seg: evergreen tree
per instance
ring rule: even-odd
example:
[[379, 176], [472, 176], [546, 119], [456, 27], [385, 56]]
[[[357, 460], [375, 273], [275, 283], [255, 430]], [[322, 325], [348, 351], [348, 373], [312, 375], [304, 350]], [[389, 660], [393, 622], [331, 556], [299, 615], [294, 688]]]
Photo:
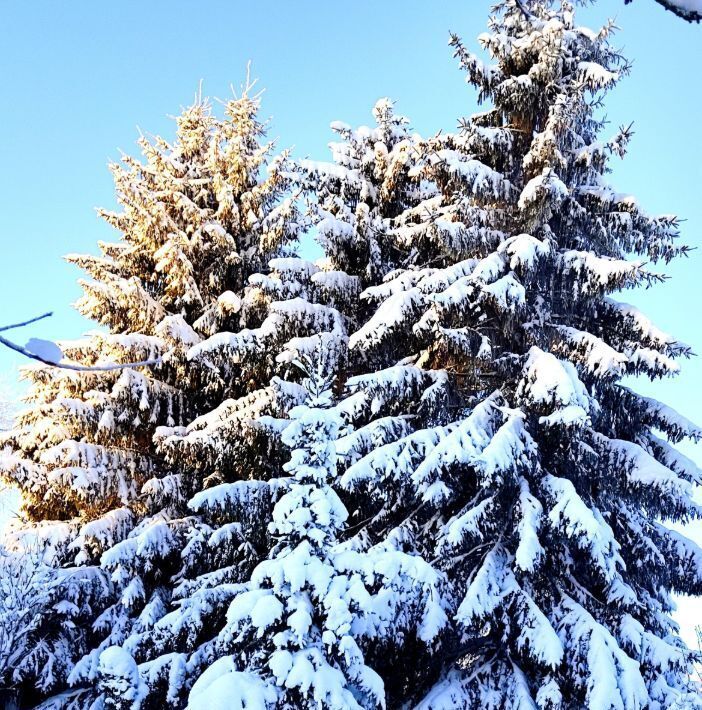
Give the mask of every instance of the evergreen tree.
[[[385, 679], [391, 705], [418, 700], [423, 708], [587, 707], [630, 708], [696, 706], [687, 681], [691, 657], [670, 617], [672, 592], [700, 594], [702, 550], [664, 524], [700, 517], [691, 494], [700, 480], [698, 469], [671, 446], [685, 437], [701, 438], [702, 431], [664, 405], [642, 396], [620, 382], [625, 375], [660, 377], [676, 374], [689, 349], [655, 327], [641, 312], [611, 296], [616, 291], [661, 281], [647, 264], [667, 261], [683, 253], [675, 217], [649, 217], [632, 197], [615, 193], [605, 181], [611, 156], [623, 156], [631, 133], [625, 128], [607, 141], [599, 139], [605, 123], [597, 118], [600, 97], [628, 71], [627, 63], [611, 45], [612, 23], [597, 32], [576, 26], [569, 3], [500, 1], [481, 44], [495, 62], [488, 67], [453, 37], [452, 44], [468, 78], [492, 108], [463, 122], [461, 132], [425, 141], [408, 177], [422, 177], [428, 199], [392, 217], [383, 237], [411, 244], [410, 256], [376, 285], [367, 285], [360, 299], [375, 306], [350, 334], [351, 389], [384, 402], [405, 398], [389, 419], [366, 409], [367, 424], [358, 421], [353, 440], [374, 443], [349, 464], [340, 480], [359, 512], [358, 540], [396, 539], [448, 576], [452, 629], [435, 638], [433, 657], [389, 654], [373, 668]], [[440, 676], [430, 691], [405, 670], [421, 667]], [[431, 397], [438, 403], [429, 416], [418, 406]]]
[[0, 701], [3, 707], [16, 708], [19, 685], [27, 667], [31, 667], [37, 655], [41, 655], [48, 642], [41, 636], [42, 619], [61, 598], [56, 593], [49, 571], [36, 554], [13, 554], [0, 547]]
[[[177, 118], [177, 141], [140, 138], [144, 163], [125, 155], [122, 165], [112, 165], [120, 211], [100, 214], [122, 234], [119, 243], [100, 243], [102, 255], [68, 257], [91, 276], [77, 305], [82, 314], [99, 322], [106, 329], [62, 346], [67, 357], [81, 365], [158, 360], [155, 366], [104, 372], [79, 372], [41, 367], [26, 368], [30, 406], [4, 440], [12, 449], [2, 460], [2, 476], [21, 489], [27, 523], [14, 532], [16, 546], [38, 543], [46, 549], [46, 558], [59, 568], [79, 567], [66, 583], [66, 601], [52, 622], [71, 637], [51, 654], [36, 659], [34, 674], [43, 694], [66, 683], [89, 686], [64, 699], [81, 707], [96, 688], [102, 650], [122, 643], [133, 631], [149, 629], [168, 609], [172, 592], [170, 578], [179, 571], [181, 549], [194, 523], [186, 502], [203, 486], [196, 472], [169, 462], [158, 451], [152, 437], [159, 426], [183, 426], [221, 403], [227, 387], [214, 368], [204, 372], [190, 368], [187, 350], [215, 332], [259, 325], [260, 311], [242, 311], [242, 297], [250, 275], [265, 268], [270, 257], [285, 256], [298, 231], [297, 211], [289, 194], [285, 155], [272, 159], [272, 143], [261, 143], [265, 127], [256, 119], [260, 100], [247, 89], [241, 97], [226, 102], [224, 119], [215, 118], [208, 102], [198, 99]], [[76, 667], [76, 659], [89, 652]]]
[[[322, 342], [327, 357], [339, 364], [339, 389], [355, 366], [347, 361], [346, 332], [366, 316], [367, 307], [357, 297], [362, 286], [379, 283], [402, 251], [387, 238], [376, 236], [390, 229], [390, 219], [419, 200], [420, 193], [431, 186], [409, 176], [418, 138], [408, 133], [407, 120], [394, 114], [390, 102], [382, 99], [374, 109], [377, 126], [353, 130], [341, 124], [333, 125], [344, 140], [333, 148], [341, 165], [305, 162], [296, 169], [295, 179], [307, 188], [316, 187], [314, 211], [323, 224], [318, 238], [330, 255], [315, 262], [289, 257], [270, 261], [270, 272], [253, 275], [242, 299], [242, 311], [261, 310], [268, 314], [259, 327], [234, 333], [219, 333], [194, 346], [187, 354], [193, 368], [217, 368], [231, 398], [185, 428], [161, 428], [157, 433], [160, 449], [170, 462], [196, 470], [207, 488], [193, 497], [189, 504], [198, 521], [190, 531], [173, 597], [178, 606], [149, 628], [128, 638], [124, 645], [139, 660], [151, 692], [150, 701], [182, 702], [190, 686], [204, 670], [228, 652], [217, 636], [226, 625], [227, 609], [258, 563], [269, 557], [277, 543], [265, 526], [286, 489], [279, 473], [288, 449], [282, 433], [288, 425], [287, 412], [308, 397], [293, 360], [315, 356]], [[377, 391], [375, 375], [366, 392], [360, 390], [344, 401], [343, 417], [350, 422], [366, 423], [370, 412], [388, 414], [384, 425], [394, 432], [407, 430], [407, 416], [391, 416], [395, 410], [408, 411], [409, 403], [435, 384], [432, 376], [418, 372], [415, 389]], [[383, 423], [379, 423], [373, 437], [350, 434], [340, 442], [345, 458], [357, 458], [381, 442]], [[406, 620], [408, 642], [427, 646], [418, 636], [422, 621], [416, 610], [409, 609]], [[397, 643], [386, 642], [373, 648], [380, 655], [390, 653], [400, 662]], [[429, 392], [421, 404], [428, 410], [441, 398]], [[399, 551], [402, 542], [391, 542]]]
[[343, 424], [341, 413], [333, 408], [332, 384], [336, 374], [329, 357], [319, 354], [315, 362], [300, 363], [309, 377], [303, 382], [307, 402], [290, 410], [291, 421], [281, 438], [292, 451], [290, 462], [283, 466], [290, 476], [282, 482], [286, 490], [274, 507], [269, 529], [276, 541], [268, 560], [261, 562], [233, 599], [227, 614], [227, 622], [216, 643], [234, 653], [215, 662], [203, 674], [190, 692], [190, 709], [243, 707], [312, 708], [373, 708], [386, 706], [382, 679], [365, 663], [361, 644], [370, 643], [395, 645], [416, 608], [420, 621], [420, 632], [433, 634], [446, 618], [437, 603], [440, 579], [427, 564], [385, 545], [361, 552], [338, 543], [349, 514], [332, 486], [336, 477], [336, 455], [334, 443]]
[[[692, 655], [676, 634], [671, 593], [702, 593], [702, 550], [668, 526], [702, 514], [692, 497], [701, 472], [673, 447], [685, 437], [701, 439], [702, 429], [622, 383], [624, 376], [674, 376], [690, 349], [655, 327], [641, 312], [613, 297], [616, 292], [662, 280], [649, 266], [684, 254], [675, 217], [651, 217], [632, 199], [607, 185], [610, 159], [627, 152], [628, 128], [604, 140], [599, 100], [630, 68], [611, 44], [612, 23], [596, 32], [575, 25], [573, 6], [564, 0], [499, 0], [480, 43], [494, 64], [488, 66], [452, 36], [456, 57], [489, 109], [461, 122], [461, 130], [422, 141], [384, 99], [374, 109], [376, 126], [353, 129], [337, 122], [332, 164], [273, 162], [265, 179], [259, 174], [271, 149], [258, 143], [257, 101], [246, 96], [227, 105], [228, 119], [218, 122], [201, 101], [181, 116], [177, 144], [143, 141], [147, 165], [129, 160], [115, 175], [125, 213], [106, 217], [125, 234], [122, 243], [103, 246], [103, 258], [75, 258], [93, 278], [80, 307], [110, 329], [63, 348], [80, 363], [158, 359], [156, 368], [112, 373], [71, 373], [32, 368], [32, 408], [10, 435], [2, 473], [22, 487], [32, 528], [18, 531], [17, 541], [39, 538], [61, 571], [62, 600], [24, 674], [47, 692], [70, 681], [79, 687], [49, 700], [45, 707], [189, 708], [412, 707], [424, 708], [631, 708], [702, 707], [689, 681]], [[292, 180], [310, 193], [324, 257], [313, 264], [285, 247], [299, 232], [294, 200], [280, 201]]]

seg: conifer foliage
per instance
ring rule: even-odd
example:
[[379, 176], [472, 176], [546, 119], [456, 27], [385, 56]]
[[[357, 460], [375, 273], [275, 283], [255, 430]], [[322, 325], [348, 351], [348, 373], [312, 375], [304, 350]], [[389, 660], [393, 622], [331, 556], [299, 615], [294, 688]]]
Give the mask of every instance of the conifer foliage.
[[[102, 245], [103, 257], [73, 257], [92, 277], [78, 306], [109, 329], [62, 348], [78, 362], [159, 360], [155, 367], [94, 374], [31, 368], [30, 408], [7, 438], [1, 472], [24, 492], [29, 524], [15, 531], [15, 547], [40, 542], [53, 566], [52, 611], [35, 614], [30, 636], [44, 641], [14, 675], [48, 699], [44, 708], [237, 708], [606, 709], [702, 708], [689, 676], [694, 658], [671, 619], [672, 593], [702, 594], [702, 550], [671, 526], [702, 517], [694, 498], [702, 473], [674, 447], [684, 439], [702, 440], [702, 430], [663, 404], [643, 396], [624, 377], [673, 377], [690, 350], [621, 299], [620, 291], [660, 283], [660, 267], [685, 253], [676, 217], [652, 217], [630, 196], [616, 192], [606, 181], [612, 159], [624, 157], [632, 134], [626, 127], [608, 136], [600, 112], [602, 98], [630, 69], [614, 46], [612, 22], [595, 32], [578, 25], [568, 0], [501, 0], [494, 5], [478, 58], [454, 35], [449, 44], [486, 110], [460, 121], [458, 132], [420, 138], [386, 98], [375, 104], [371, 128], [333, 123], [332, 162], [271, 160], [250, 95], [231, 101], [221, 121], [200, 100], [179, 118], [177, 142], [142, 140], [146, 163], [129, 159], [114, 172], [123, 213], [104, 216], [124, 234], [120, 243]], [[323, 258], [303, 260], [292, 249], [302, 230], [296, 205], [305, 193]]]
[[226, 102], [223, 119], [215, 117], [208, 102], [199, 98], [176, 119], [176, 142], [141, 136], [142, 162], [128, 156], [112, 167], [120, 212], [99, 212], [122, 235], [118, 243], [100, 243], [102, 256], [72, 256], [68, 259], [88, 273], [77, 308], [105, 329], [61, 346], [71, 360], [84, 365], [157, 360], [156, 366], [101, 372], [79, 372], [32, 366], [24, 374], [30, 380], [29, 407], [3, 441], [9, 446], [2, 458], [2, 476], [21, 489], [27, 522], [12, 534], [16, 547], [44, 545], [46, 560], [66, 570], [66, 599], [45, 631], [59, 647], [51, 658], [33, 656], [26, 674], [45, 692], [66, 682], [96, 688], [101, 650], [122, 643], [131, 633], [149, 628], [168, 608], [172, 591], [170, 580], [180, 567], [180, 551], [193, 524], [187, 501], [202, 486], [193, 470], [172, 465], [157, 450], [153, 437], [158, 426], [183, 426], [221, 403], [226, 384], [216, 376], [201, 376], [189, 366], [187, 350], [219, 330], [260, 324], [260, 312], [241, 312], [242, 299], [250, 275], [265, 267], [269, 258], [285, 255], [298, 230], [297, 212], [289, 193], [284, 156], [272, 158], [272, 144], [263, 142], [264, 127], [257, 118], [259, 98], [247, 87], [242, 96]]
[[[488, 66], [453, 36], [454, 53], [489, 110], [463, 121], [460, 133], [425, 141], [413, 172], [437, 187], [441, 196], [391, 221], [395, 229], [437, 235], [439, 250], [427, 253], [416, 239], [412, 259], [360, 294], [377, 308], [349, 338], [352, 361], [391, 368], [355, 378], [388, 391], [387, 373], [393, 372], [392, 387], [407, 393], [420, 376], [443, 383], [446, 404], [437, 423], [409, 414], [409, 431], [369, 452], [347, 468], [340, 481], [359, 501], [368, 500], [361, 534], [375, 541], [397, 536], [450, 580], [446, 601], [454, 627], [440, 636], [430, 667], [439, 671], [438, 683], [421, 698], [420, 683], [406, 691], [422, 708], [589, 707], [633, 708], [687, 706], [699, 702], [688, 687], [689, 656], [670, 617], [672, 591], [700, 594], [702, 551], [664, 523], [700, 517], [692, 496], [700, 472], [670, 446], [685, 437], [700, 438], [702, 431], [664, 406], [621, 384], [623, 375], [661, 377], [676, 374], [689, 349], [655, 327], [641, 312], [614, 297], [614, 292], [660, 280], [649, 266], [683, 254], [674, 217], [649, 217], [633, 198], [615, 192], [605, 181], [611, 157], [624, 155], [630, 135], [626, 129], [605, 140], [597, 113], [600, 98], [629, 68], [611, 44], [612, 24], [595, 33], [577, 25], [569, 2], [498, 2], [481, 44], [494, 63]], [[358, 431], [371, 437], [387, 420], [377, 419]]]
[[424, 562], [385, 543], [362, 551], [340, 543], [349, 513], [333, 488], [337, 473], [336, 440], [345, 423], [342, 411], [333, 406], [332, 384], [338, 373], [329, 364], [328, 349], [317, 354], [316, 360], [299, 363], [308, 375], [303, 382], [306, 401], [290, 410], [291, 420], [281, 438], [292, 451], [290, 461], [283, 467], [290, 477], [284, 480], [285, 492], [275, 505], [268, 528], [275, 541], [268, 559], [260, 563], [232, 602], [227, 613], [227, 626], [220, 632], [217, 644], [235, 653], [217, 661], [204, 672], [191, 691], [189, 708], [259, 707], [303, 708], [374, 708], [386, 706], [383, 679], [364, 662], [363, 645], [395, 645], [405, 631], [431, 635], [446, 619], [439, 605], [441, 578]]
[[222, 640], [232, 639], [237, 659], [244, 657], [243, 671], [223, 672], [219, 668], [233, 664], [230, 657], [217, 661], [201, 677], [191, 692], [191, 707], [209, 708], [252, 705], [240, 696], [257, 692], [262, 706], [301, 707], [362, 707], [364, 697], [371, 698], [373, 708], [383, 701], [382, 680], [366, 666], [353, 633], [358, 631], [359, 620], [352, 608], [369, 606], [369, 594], [353, 565], [340, 565], [344, 553], [335, 553], [339, 535], [348, 514], [331, 485], [336, 474], [335, 441], [342, 423], [339, 414], [331, 411], [331, 383], [318, 367], [304, 383], [308, 400], [290, 411], [291, 422], [283, 433], [283, 442], [293, 450], [289, 463], [283, 467], [290, 475], [285, 492], [276, 504], [268, 528], [277, 541], [270, 558], [257, 566], [246, 589], [235, 597], [229, 609]]

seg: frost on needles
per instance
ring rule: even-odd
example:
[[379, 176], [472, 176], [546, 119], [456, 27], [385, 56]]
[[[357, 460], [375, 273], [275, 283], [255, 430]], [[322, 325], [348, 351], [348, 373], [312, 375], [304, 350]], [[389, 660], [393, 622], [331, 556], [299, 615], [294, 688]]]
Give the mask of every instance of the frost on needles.
[[[250, 97], [231, 102], [222, 121], [200, 102], [181, 116], [177, 144], [143, 141], [146, 164], [129, 159], [115, 174], [125, 213], [107, 216], [125, 237], [101, 248], [104, 256], [75, 258], [93, 277], [79, 306], [110, 329], [62, 348], [75, 360], [164, 358], [155, 369], [124, 373], [71, 373], [31, 367], [31, 408], [8, 437], [1, 470], [24, 492], [28, 521], [12, 534], [15, 548], [40, 542], [66, 594], [44, 621], [44, 666], [34, 657], [20, 664], [17, 677], [51, 708], [423, 708], [641, 709], [702, 707], [689, 675], [694, 656], [677, 635], [672, 593], [702, 593], [702, 550], [670, 526], [701, 517], [693, 498], [701, 472], [674, 448], [684, 438], [701, 439], [702, 430], [622, 379], [672, 377], [691, 351], [622, 299], [621, 291], [662, 282], [659, 267], [685, 253], [674, 216], [649, 216], [636, 200], [607, 184], [611, 159], [625, 157], [630, 130], [607, 134], [599, 100], [630, 70], [612, 43], [612, 23], [595, 32], [578, 25], [569, 2], [501, 0], [479, 40], [487, 63], [452, 35], [451, 44], [460, 66], [486, 106], [484, 112], [461, 120], [459, 131], [423, 139], [385, 98], [373, 108], [374, 125], [355, 128], [337, 121], [331, 162], [269, 159]], [[313, 263], [290, 248], [303, 229], [295, 207], [306, 197], [323, 257]]]

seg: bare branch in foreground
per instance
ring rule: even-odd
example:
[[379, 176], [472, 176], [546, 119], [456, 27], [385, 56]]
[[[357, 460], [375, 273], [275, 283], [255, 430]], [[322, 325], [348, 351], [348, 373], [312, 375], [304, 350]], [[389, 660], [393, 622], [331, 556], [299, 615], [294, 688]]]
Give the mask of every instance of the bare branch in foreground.
[[[161, 358], [121, 364], [110, 364], [90, 366], [86, 366], [54, 359], [43, 356], [0, 335], [0, 344], [4, 345], [10, 349], [28, 358], [56, 368], [78, 371], [99, 372], [119, 370], [123, 369], [158, 365], [162, 362]], [[22, 327], [52, 316], [52, 312], [48, 312], [41, 315], [20, 323], [0, 327], [0, 332]], [[58, 346], [50, 341], [40, 341], [54, 346], [60, 353]]]

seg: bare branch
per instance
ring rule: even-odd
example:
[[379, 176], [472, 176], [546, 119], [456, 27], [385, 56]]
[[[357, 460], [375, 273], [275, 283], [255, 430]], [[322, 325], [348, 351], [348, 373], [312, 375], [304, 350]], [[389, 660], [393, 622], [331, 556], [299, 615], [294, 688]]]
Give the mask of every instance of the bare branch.
[[[93, 372], [102, 372], [126, 369], [130, 368], [154, 366], [162, 363], [162, 359], [158, 358], [135, 362], [120, 364], [112, 363], [103, 365], [87, 366], [80, 365], [76, 363], [64, 362], [61, 361], [57, 362], [47, 359], [0, 335], [0, 344], [4, 345], [10, 349], [30, 359], [34, 360], [51, 367], [76, 371]], [[25, 326], [51, 316], [51, 311], [23, 322], [11, 325], [4, 326], [0, 326], [0, 332]]]
[[38, 316], [30, 319], [26, 321], [15, 324], [3, 326], [0, 326], [0, 332], [18, 328], [26, 326], [51, 316], [53, 315], [53, 312], [48, 312]]

